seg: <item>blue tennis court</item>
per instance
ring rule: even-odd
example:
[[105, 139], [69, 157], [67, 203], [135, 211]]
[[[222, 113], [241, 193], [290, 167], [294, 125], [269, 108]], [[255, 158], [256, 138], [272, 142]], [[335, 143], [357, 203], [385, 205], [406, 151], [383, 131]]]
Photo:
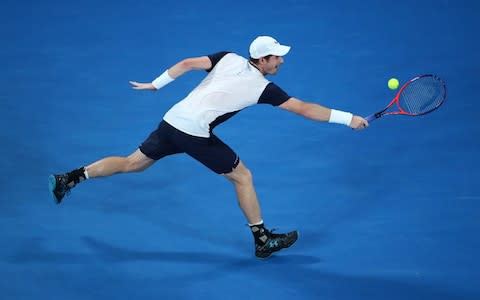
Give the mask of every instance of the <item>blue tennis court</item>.
[[[476, 93], [480, 71], [480, 4], [476, 1], [425, 0], [421, 1], [341, 1], [285, 0], [272, 3], [211, 1], [92, 1], [3, 1], [0, 5], [1, 60], [0, 85], [1, 138], [0, 223], [0, 299], [199, 299], [479, 299], [480, 199], [480, 134], [478, 97]], [[47, 176], [52, 173], [65, 172], [110, 155], [128, 155], [156, 128], [164, 113], [200, 82], [205, 72], [190, 72], [156, 93], [136, 91], [129, 86], [128, 80], [150, 81], [180, 59], [228, 50], [247, 56], [249, 43], [258, 35], [271, 35], [292, 48], [277, 76], [267, 77], [295, 97], [366, 116], [382, 108], [396, 93], [387, 88], [388, 78], [397, 77], [402, 83], [421, 73], [434, 73], [445, 79], [449, 90], [446, 103], [436, 112], [420, 118], [388, 116], [371, 124], [370, 128], [356, 133], [344, 126], [310, 121], [268, 105], [259, 105], [246, 109], [214, 130], [216, 134], [235, 150], [252, 172], [267, 226], [283, 231], [298, 229], [301, 236], [295, 245], [263, 261], [254, 257], [253, 238], [238, 205], [232, 184], [185, 155], [169, 156], [142, 173], [120, 175], [81, 183], [59, 206], [49, 196]]]

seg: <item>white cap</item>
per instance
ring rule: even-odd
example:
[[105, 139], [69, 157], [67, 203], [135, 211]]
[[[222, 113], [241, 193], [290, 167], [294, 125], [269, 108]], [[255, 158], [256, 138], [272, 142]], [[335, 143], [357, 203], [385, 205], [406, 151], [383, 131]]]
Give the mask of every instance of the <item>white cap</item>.
[[286, 55], [289, 51], [291, 47], [289, 46], [282, 45], [277, 41], [273, 38], [269, 36], [259, 36], [252, 42], [249, 49], [250, 57], [254, 59], [258, 59], [269, 55], [282, 56]]

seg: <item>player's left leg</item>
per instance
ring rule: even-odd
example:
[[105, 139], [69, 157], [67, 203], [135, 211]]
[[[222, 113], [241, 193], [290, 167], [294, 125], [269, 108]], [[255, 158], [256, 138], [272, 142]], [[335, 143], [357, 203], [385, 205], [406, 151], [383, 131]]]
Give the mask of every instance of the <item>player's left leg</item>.
[[140, 151], [140, 148], [133, 152], [133, 153], [126, 157], [114, 156], [104, 158], [93, 163], [89, 165], [85, 168], [89, 178], [102, 177], [110, 176], [119, 173], [140, 172], [146, 169], [155, 163], [155, 160], [148, 157]]
[[51, 193], [57, 204], [61, 203], [64, 196], [74, 187], [79, 183], [89, 178], [110, 176], [118, 173], [139, 172], [144, 170], [156, 162], [144, 154], [138, 149], [126, 157], [112, 156], [101, 159], [91, 164], [86, 167], [82, 167], [63, 174], [51, 175], [49, 177], [49, 185]]
[[105, 177], [120, 173], [139, 172], [144, 170], [152, 165], [158, 160], [166, 156], [181, 152], [176, 147], [169, 142], [171, 134], [175, 132], [169, 125], [162, 121], [157, 128], [147, 138], [136, 151], [125, 157], [119, 156], [112, 156], [101, 159], [87, 166], [76, 169], [64, 174], [52, 175], [49, 176], [49, 185], [50, 191], [57, 204], [61, 202], [63, 198], [74, 186], [88, 178]]

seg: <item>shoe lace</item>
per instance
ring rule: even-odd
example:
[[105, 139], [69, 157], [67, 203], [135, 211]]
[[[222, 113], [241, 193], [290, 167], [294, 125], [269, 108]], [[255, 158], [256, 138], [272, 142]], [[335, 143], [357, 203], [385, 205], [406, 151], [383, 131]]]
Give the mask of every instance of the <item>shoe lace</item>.
[[267, 234], [270, 238], [274, 238], [283, 237], [284, 235], [285, 234], [281, 234], [273, 233], [279, 229], [277, 228], [272, 228], [271, 230], [267, 230]]

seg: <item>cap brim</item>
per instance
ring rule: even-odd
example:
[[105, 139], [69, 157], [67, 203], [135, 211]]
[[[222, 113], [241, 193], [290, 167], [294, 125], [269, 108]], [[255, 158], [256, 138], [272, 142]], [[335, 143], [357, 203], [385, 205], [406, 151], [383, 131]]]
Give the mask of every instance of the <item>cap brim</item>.
[[279, 56], [283, 56], [287, 54], [290, 50], [291, 48], [292, 47], [283, 45], [279, 45], [272, 51], [271, 55]]

